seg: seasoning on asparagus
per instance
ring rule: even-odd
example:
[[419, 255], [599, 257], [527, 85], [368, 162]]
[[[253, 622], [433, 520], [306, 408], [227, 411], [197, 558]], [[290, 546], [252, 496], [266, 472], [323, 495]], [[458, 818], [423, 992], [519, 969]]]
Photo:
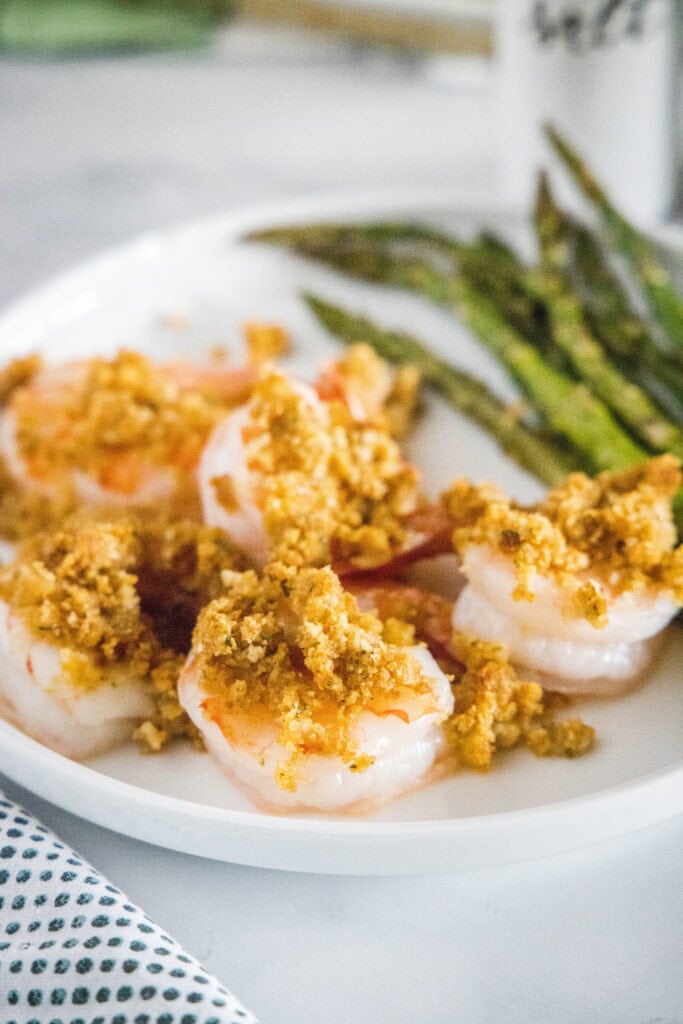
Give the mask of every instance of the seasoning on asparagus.
[[526, 282], [526, 269], [513, 252], [509, 254], [492, 248], [488, 239], [480, 238], [471, 243], [463, 243], [457, 262], [457, 273], [471, 285], [486, 296], [503, 318], [522, 335], [544, 353], [546, 359], [558, 368], [563, 368], [567, 365], [564, 357], [550, 344], [551, 336], [547, 314], [544, 303], [528, 289]]
[[322, 324], [344, 344], [367, 343], [383, 358], [398, 365], [413, 365], [418, 369], [423, 380], [442, 395], [452, 406], [487, 430], [498, 442], [503, 450], [520, 465], [548, 484], [564, 479], [568, 473], [577, 468], [577, 462], [536, 429], [526, 424], [482, 382], [475, 377], [446, 363], [416, 339], [406, 334], [384, 330], [365, 318], [353, 315], [312, 295], [305, 295], [305, 301]]
[[[597, 240], [587, 238], [589, 231], [577, 233], [574, 258], [574, 274], [575, 288], [584, 305], [587, 321], [595, 334], [629, 376], [648, 390], [676, 421], [683, 421], [683, 349], [663, 350], [654, 339], [652, 333], [640, 317], [629, 308], [627, 296], [620, 282], [605, 263], [603, 254], [594, 250]], [[601, 275], [596, 264], [596, 256], [602, 259], [605, 273]], [[608, 277], [611, 273], [614, 287], [611, 292]], [[621, 288], [623, 301], [617, 305]]]
[[535, 211], [535, 219], [544, 264], [541, 270], [528, 276], [530, 283], [547, 303], [554, 339], [569, 359], [574, 369], [595, 395], [612, 410], [640, 441], [656, 452], [670, 452], [683, 459], [683, 431], [665, 415], [642, 388], [628, 380], [609, 359], [601, 345], [593, 338], [584, 321], [582, 309], [577, 299], [567, 286], [562, 273], [566, 265], [567, 225], [553, 201], [546, 178], [541, 176]]
[[669, 273], [659, 258], [651, 241], [626, 219], [622, 213], [615, 208], [604, 189], [596, 180], [579, 155], [561, 135], [549, 124], [546, 128], [546, 134], [554, 149], [578, 186], [599, 212], [617, 249], [629, 263], [638, 278], [651, 309], [670, 341], [679, 347], [683, 347], [683, 299], [674, 287]]
[[642, 385], [675, 419], [683, 416], [683, 352], [677, 350], [663, 351], [644, 322], [633, 310], [625, 288], [611, 267], [599, 241], [593, 231], [556, 204], [545, 175], [540, 175], [536, 209], [536, 223], [542, 250], [558, 272], [562, 275], [580, 300], [586, 322], [595, 338], [605, 347], [622, 371], [633, 381]]
[[396, 222], [388, 225], [376, 224], [369, 226], [369, 237], [407, 242], [411, 240], [427, 243], [443, 255], [448, 255], [452, 260], [452, 271], [467, 281], [484, 295], [496, 308], [498, 312], [513, 328], [542, 352], [546, 360], [558, 369], [568, 371], [569, 365], [563, 353], [553, 342], [545, 302], [527, 284], [527, 268], [511, 246], [491, 232], [483, 232], [472, 241], [467, 242], [447, 236], [431, 228]]

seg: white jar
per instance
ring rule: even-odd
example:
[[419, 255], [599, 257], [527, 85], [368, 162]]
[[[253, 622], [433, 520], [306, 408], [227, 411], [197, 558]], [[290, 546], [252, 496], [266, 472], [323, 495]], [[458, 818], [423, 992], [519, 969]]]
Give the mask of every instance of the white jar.
[[[575, 145], [608, 188], [616, 203], [630, 216], [644, 225], [663, 219], [672, 209], [676, 181], [677, 137], [677, 17], [680, 0], [499, 0], [496, 26], [499, 133], [502, 187], [508, 203], [527, 208], [533, 195], [535, 173], [540, 166], [556, 167], [540, 129], [549, 120]], [[565, 185], [558, 186], [563, 200], [571, 195]], [[558, 183], [565, 177], [554, 173], [553, 180]]]

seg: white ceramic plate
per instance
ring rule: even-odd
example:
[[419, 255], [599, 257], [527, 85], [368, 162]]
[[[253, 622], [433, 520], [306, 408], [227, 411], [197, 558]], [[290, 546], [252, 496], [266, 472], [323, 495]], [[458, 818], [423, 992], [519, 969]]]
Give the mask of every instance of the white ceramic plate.
[[[260, 813], [217, 771], [206, 755], [180, 745], [160, 756], [145, 755], [132, 745], [83, 765], [68, 761], [0, 721], [0, 766], [9, 776], [48, 800], [99, 824], [149, 842], [218, 859], [274, 868], [321, 872], [368, 873], [437, 872], [543, 856], [638, 829], [683, 811], [683, 636], [675, 629], [647, 683], [619, 701], [582, 701], [574, 710], [597, 727], [598, 749], [579, 761], [539, 760], [522, 750], [504, 754], [488, 777], [464, 772], [397, 800], [376, 814], [362, 818], [310, 815], [279, 817]], [[525, 227], [500, 211], [456, 212], [449, 196], [400, 195], [305, 202], [223, 217], [142, 239], [93, 261], [23, 300], [0, 318], [0, 358], [39, 349], [56, 361], [133, 346], [165, 359], [183, 354], [199, 359], [217, 344], [226, 344], [238, 359], [241, 353], [241, 326], [245, 320], [274, 320], [288, 326], [296, 344], [291, 366], [304, 374], [335, 348], [299, 301], [303, 287], [395, 327], [418, 334], [456, 362], [482, 375], [505, 397], [515, 394], [498, 367], [449, 316], [411, 297], [344, 281], [325, 269], [304, 264], [280, 252], [237, 241], [246, 230], [279, 222], [400, 215], [421, 216], [465, 233], [486, 225], [506, 233], [517, 245], [530, 245]], [[540, 494], [538, 483], [502, 457], [487, 436], [434, 399], [410, 446], [432, 493], [459, 474], [493, 479], [522, 499]]]

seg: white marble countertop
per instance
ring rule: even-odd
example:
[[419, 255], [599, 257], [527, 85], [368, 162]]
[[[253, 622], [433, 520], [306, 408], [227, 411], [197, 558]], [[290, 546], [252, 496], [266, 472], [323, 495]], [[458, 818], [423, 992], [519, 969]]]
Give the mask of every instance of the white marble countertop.
[[[677, 819], [617, 841], [531, 864], [427, 878], [318, 877], [272, 872], [210, 862], [146, 846], [79, 820], [0, 780], [10, 795], [24, 801], [214, 971], [268, 1024], [448, 1024], [461, 1021], [476, 1024], [682, 1024], [683, 820]], [[0, 66], [1, 149], [0, 153], [0, 299], [4, 304], [45, 277], [137, 232], [233, 206], [334, 189], [383, 185], [435, 185], [466, 197], [496, 186], [491, 100], [484, 68], [466, 63], [424, 75], [418, 65], [349, 52], [343, 48], [267, 40], [258, 34], [232, 31], [212, 55], [84, 60], [68, 63], [5, 60]]]

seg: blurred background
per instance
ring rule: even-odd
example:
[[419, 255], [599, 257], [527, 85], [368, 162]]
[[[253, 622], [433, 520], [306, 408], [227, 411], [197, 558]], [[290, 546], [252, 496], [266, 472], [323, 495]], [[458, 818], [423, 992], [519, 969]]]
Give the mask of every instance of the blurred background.
[[482, 195], [523, 206], [533, 190], [533, 168], [545, 159], [538, 137], [538, 120], [558, 114], [607, 176], [614, 178], [633, 214], [653, 221], [669, 214], [674, 207], [674, 167], [680, 133], [674, 85], [678, 85], [678, 55], [673, 45], [675, 0], [385, 0], [4, 0], [0, 4], [0, 105], [4, 140], [0, 154], [0, 299], [3, 303], [47, 275], [125, 237], [192, 217], [287, 196], [345, 190], [410, 186], [452, 190], [455, 203], [474, 202]]
[[490, 0], [363, 4], [309, 0], [248, 0], [240, 4], [217, 0], [4, 0], [0, 5], [0, 102], [4, 139], [0, 154], [0, 300], [5, 302], [37, 281], [100, 248], [140, 232], [215, 211], [308, 192], [409, 184], [452, 186], [454, 190], [486, 188], [491, 178], [491, 134], [486, 66], [491, 49]]
[[[106, 247], [182, 221], [292, 198], [343, 192], [421, 189], [451, 196], [454, 207], [530, 205], [536, 168], [549, 159], [538, 125], [550, 116], [577, 142], [629, 213], [646, 225], [674, 216], [680, 133], [678, 0], [0, 0], [0, 305]], [[41, 812], [205, 961], [270, 1021], [294, 1019], [285, 1012], [305, 999], [329, 1012], [309, 1019], [359, 1020], [368, 1007], [376, 1020], [448, 1020], [458, 1005], [469, 1020], [513, 1020], [515, 1000], [527, 1000], [526, 1020], [589, 1020], [673, 1024], [682, 975], [675, 968], [681, 832], [674, 826], [564, 858], [503, 871], [409, 881], [296, 876], [236, 868], [146, 848], [42, 805]]]

